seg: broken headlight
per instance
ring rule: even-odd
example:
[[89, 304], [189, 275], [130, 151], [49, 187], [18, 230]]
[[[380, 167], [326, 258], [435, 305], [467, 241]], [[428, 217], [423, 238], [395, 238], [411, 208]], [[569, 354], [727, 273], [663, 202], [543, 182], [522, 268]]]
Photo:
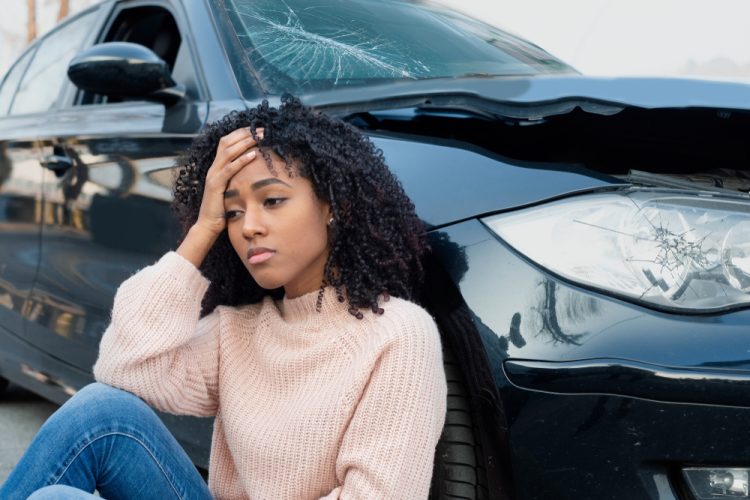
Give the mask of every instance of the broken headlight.
[[683, 468], [683, 474], [693, 494], [698, 500], [744, 498], [750, 498], [748, 487], [748, 468], [695, 467]]
[[695, 311], [709, 311], [750, 304], [750, 200], [633, 188], [625, 191], [584, 195], [510, 213], [488, 217], [483, 220], [495, 233], [526, 257], [554, 273], [575, 282], [666, 308]]

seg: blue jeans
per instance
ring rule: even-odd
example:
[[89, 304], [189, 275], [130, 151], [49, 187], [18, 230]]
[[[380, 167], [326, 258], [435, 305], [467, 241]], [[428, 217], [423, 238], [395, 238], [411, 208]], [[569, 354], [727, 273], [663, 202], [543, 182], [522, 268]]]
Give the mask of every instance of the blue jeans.
[[99, 383], [94, 383], [83, 388], [62, 406], [45, 422], [25, 453], [0, 490], [0, 500], [25, 499], [31, 495], [34, 500], [47, 499], [92, 499], [95, 488], [105, 499], [212, 499], [207, 486], [187, 455], [151, 408], [139, 398], [130, 393]]

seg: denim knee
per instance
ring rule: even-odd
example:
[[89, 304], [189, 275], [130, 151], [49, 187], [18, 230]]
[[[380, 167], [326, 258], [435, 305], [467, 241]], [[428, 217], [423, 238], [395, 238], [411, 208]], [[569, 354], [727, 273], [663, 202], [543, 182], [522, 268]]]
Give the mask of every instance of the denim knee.
[[157, 417], [153, 410], [141, 399], [129, 392], [104, 384], [96, 382], [88, 385], [81, 389], [70, 399], [46, 422], [44, 426], [55, 427], [59, 425], [66, 426], [73, 423], [75, 428], [92, 430], [112, 422], [127, 426], [131, 423], [145, 422]]
[[77, 401], [84, 405], [92, 402], [99, 404], [103, 402], [114, 402], [127, 405], [132, 404], [140, 405], [145, 403], [139, 398], [131, 393], [100, 382], [93, 382], [80, 389], [68, 402]]
[[[143, 491], [154, 489], [165, 494], [152, 495], [153, 498], [172, 498], [181, 486], [186, 491], [202, 491], [202, 498], [211, 498], [208, 489], [187, 455], [150, 407], [135, 395], [100, 383], [85, 386], [56, 411], [45, 423], [35, 437], [21, 460], [0, 490], [0, 499], [24, 499], [31, 494], [31, 499], [93, 499], [89, 493], [99, 486], [104, 496], [111, 492], [131, 491], [138, 492], [122, 496], [128, 498], [143, 498]], [[80, 489], [65, 488], [63, 484], [74, 485]]]
[[36, 491], [29, 496], [27, 500], [89, 500], [97, 498], [93, 495], [67, 485], [57, 485], [47, 486]]

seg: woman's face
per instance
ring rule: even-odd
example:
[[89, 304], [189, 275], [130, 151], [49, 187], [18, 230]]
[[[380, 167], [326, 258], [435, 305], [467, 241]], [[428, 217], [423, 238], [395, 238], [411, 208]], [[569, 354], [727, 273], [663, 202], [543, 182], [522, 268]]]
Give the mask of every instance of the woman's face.
[[324, 268], [328, 255], [328, 222], [331, 216], [330, 205], [318, 199], [309, 181], [299, 175], [288, 176], [283, 159], [270, 152], [277, 175], [272, 174], [261, 155], [238, 172], [229, 182], [224, 200], [229, 238], [233, 247], [258, 285], [266, 289], [284, 287], [287, 297], [295, 297], [319, 289], [323, 280]]

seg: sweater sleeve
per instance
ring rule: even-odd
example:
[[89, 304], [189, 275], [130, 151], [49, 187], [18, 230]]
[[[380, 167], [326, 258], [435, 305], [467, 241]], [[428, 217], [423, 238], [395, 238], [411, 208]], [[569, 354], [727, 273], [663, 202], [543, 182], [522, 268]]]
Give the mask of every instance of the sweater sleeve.
[[159, 410], [171, 413], [211, 417], [216, 412], [218, 397], [219, 317], [218, 310], [199, 320], [201, 302], [209, 283], [196, 267], [175, 252], [169, 252], [155, 264], [143, 269], [121, 284], [115, 297], [111, 321], [102, 338], [98, 358], [93, 369], [96, 380], [134, 393]]
[[372, 372], [343, 438], [336, 464], [337, 479], [341, 485], [325, 496], [324, 500], [343, 499], [427, 499], [431, 482], [435, 450], [445, 421], [447, 390], [439, 334], [432, 318], [424, 310], [417, 315], [400, 319], [399, 334], [385, 347]]

